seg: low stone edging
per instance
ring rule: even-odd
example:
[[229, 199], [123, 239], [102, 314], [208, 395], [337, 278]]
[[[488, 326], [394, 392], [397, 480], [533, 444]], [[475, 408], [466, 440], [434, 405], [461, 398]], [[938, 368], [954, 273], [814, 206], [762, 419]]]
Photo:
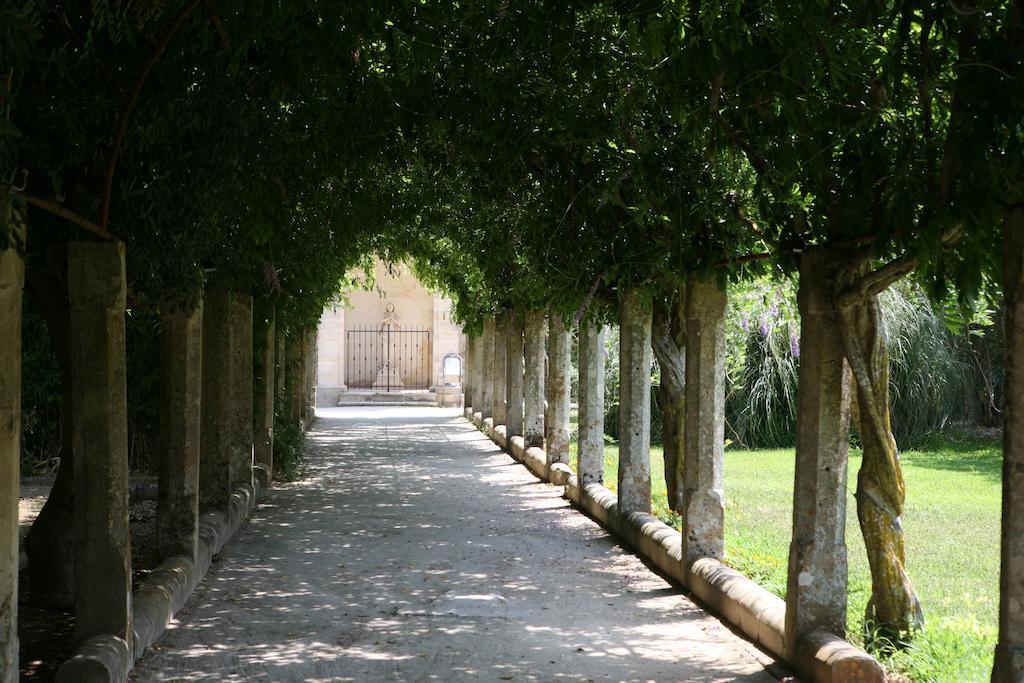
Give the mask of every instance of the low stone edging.
[[[719, 561], [711, 558], [696, 560], [688, 569], [682, 560], [681, 533], [650, 514], [637, 512], [620, 515], [616, 494], [598, 483], [580, 487], [576, 476], [567, 465], [558, 462], [548, 467], [544, 450], [537, 447], [525, 448], [522, 437], [505, 438], [504, 426], [495, 427], [467, 409], [465, 413], [468, 419], [542, 480], [565, 487], [565, 497], [580, 509], [624, 540], [668, 577], [685, 587], [707, 607], [719, 615], [753, 641], [780, 659], [796, 667], [801, 674], [818, 683], [884, 683], [885, 672], [878, 661], [862, 650], [833, 634], [820, 630], [803, 637], [794, 652], [787, 652], [784, 635], [785, 602], [750, 579]], [[507, 447], [494, 437], [499, 433]]]
[[167, 559], [145, 579], [132, 596], [132, 647], [122, 638], [112, 635], [102, 635], [88, 639], [78, 647], [72, 657], [63, 663], [57, 672], [56, 683], [121, 683], [126, 680], [128, 673], [142, 655], [162, 634], [173, 617], [182, 607], [208, 571], [214, 558], [252, 512], [260, 495], [270, 482], [266, 467], [255, 465], [254, 470], [254, 486], [240, 486], [231, 496], [227, 513], [218, 510], [203, 514], [199, 519], [197, 557], [175, 556]]

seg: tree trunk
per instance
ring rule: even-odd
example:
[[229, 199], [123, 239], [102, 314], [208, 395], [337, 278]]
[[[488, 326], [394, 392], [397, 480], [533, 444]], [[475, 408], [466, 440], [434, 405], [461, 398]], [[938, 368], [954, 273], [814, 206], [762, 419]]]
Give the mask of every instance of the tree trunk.
[[998, 639], [991, 678], [992, 683], [1015, 683], [1024, 679], [1024, 612], [1020, 607], [1024, 597], [1024, 207], [1017, 206], [1009, 210], [1005, 217], [1003, 236], [1003, 273], [1005, 352], [1005, 386], [1002, 486], [1001, 538]]
[[685, 298], [682, 286], [678, 286], [666, 297], [656, 297], [653, 314], [652, 346], [662, 375], [658, 396], [663, 416], [662, 440], [663, 444], [664, 472], [670, 509], [680, 514], [683, 508], [682, 493], [685, 423]]
[[891, 425], [889, 394], [890, 367], [886, 336], [881, 324], [878, 296], [900, 274], [871, 286], [861, 267], [852, 273], [850, 284], [841, 289], [838, 300], [845, 353], [856, 382], [858, 409], [855, 416], [863, 447], [863, 457], [858, 479], [856, 496], [858, 516], [867, 552], [872, 578], [872, 594], [866, 609], [866, 629], [899, 644], [924, 623], [921, 606], [905, 568], [905, 540], [901, 522], [905, 498], [905, 486], [898, 452]]
[[70, 315], [66, 286], [58, 277], [50, 273], [31, 268], [26, 271], [26, 291], [33, 302], [43, 313], [61, 376], [63, 412], [62, 435], [59, 468], [48, 498], [26, 536], [25, 547], [29, 560], [29, 576], [30, 598], [34, 604], [65, 610], [74, 609], [75, 599], [73, 507], [73, 464], [71, 440], [72, 400], [71, 396]]

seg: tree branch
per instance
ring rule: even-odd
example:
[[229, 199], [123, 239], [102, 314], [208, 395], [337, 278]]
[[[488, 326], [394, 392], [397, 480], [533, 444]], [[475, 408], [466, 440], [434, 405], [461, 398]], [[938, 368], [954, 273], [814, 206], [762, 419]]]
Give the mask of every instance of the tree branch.
[[30, 196], [25, 197], [27, 203], [66, 220], [106, 240], [113, 241], [119, 241], [118, 238], [106, 230], [76, 213], [66, 208], [55, 202]]
[[208, 0], [203, 0], [211, 21], [221, 41], [223, 47], [226, 51], [230, 51], [230, 42], [223, 27], [219, 17], [214, 12]]
[[595, 278], [584, 299], [581, 303], [573, 317], [573, 326], [578, 327], [597, 291], [604, 276], [604, 272]]
[[900, 257], [863, 276], [857, 284], [857, 288], [866, 293], [873, 296], [879, 294], [898, 280], [916, 269], [919, 260], [915, 257]]
[[742, 265], [742, 264], [770, 259], [775, 254], [772, 252], [750, 254], [738, 257], [732, 257], [723, 259], [715, 263], [713, 267], [720, 268], [727, 267], [733, 265]]
[[143, 66], [121, 114], [107, 158], [103, 182], [103, 191], [99, 229], [106, 230], [108, 223], [113, 180], [119, 154], [127, 128], [128, 121], [146, 80], [151, 70], [159, 60], [183, 22], [203, 0], [190, 0], [172, 21], [164, 35]]

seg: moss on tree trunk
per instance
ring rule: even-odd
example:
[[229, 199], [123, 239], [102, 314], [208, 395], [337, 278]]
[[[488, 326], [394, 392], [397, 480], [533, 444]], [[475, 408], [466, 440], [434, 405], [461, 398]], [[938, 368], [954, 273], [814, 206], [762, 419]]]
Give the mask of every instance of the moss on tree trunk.
[[889, 393], [890, 365], [886, 335], [882, 323], [878, 294], [910, 269], [910, 264], [895, 262], [877, 271], [866, 273], [863, 265], [849, 272], [846, 285], [839, 291], [838, 300], [845, 353], [856, 382], [857, 406], [855, 417], [863, 448], [863, 458], [857, 481], [857, 513], [868, 557], [872, 580], [872, 593], [866, 609], [866, 628], [871, 635], [884, 637], [895, 644], [904, 643], [913, 631], [923, 626], [924, 619], [920, 603], [906, 571], [906, 546], [902, 523], [905, 498], [905, 485], [898, 451], [891, 424]]

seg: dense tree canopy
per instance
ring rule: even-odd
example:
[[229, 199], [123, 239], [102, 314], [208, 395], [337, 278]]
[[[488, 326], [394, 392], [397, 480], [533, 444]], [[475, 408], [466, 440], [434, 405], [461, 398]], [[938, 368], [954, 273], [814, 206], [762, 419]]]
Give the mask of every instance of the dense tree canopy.
[[[1019, 3], [743, 3], [726, 6], [657, 2], [501, 3], [378, 3], [371, 8], [324, 3], [22, 2], [3, 9], [5, 81], [2, 174], [34, 204], [72, 215], [128, 242], [134, 291], [162, 296], [192, 292], [205, 280], [221, 277], [248, 288], [321, 303], [345, 271], [372, 249], [433, 264], [470, 323], [489, 307], [552, 304], [567, 314], [592, 297], [602, 302], [621, 285], [728, 264], [737, 273], [765, 260], [787, 267], [800, 248], [829, 241], [869, 248], [876, 259], [910, 254], [938, 290], [954, 284], [966, 295], [976, 292], [990, 263], [1002, 209], [1020, 200]], [[31, 210], [32, 254], [43, 254], [62, 240], [82, 237], [81, 228], [44, 210]]]
[[[509, 308], [611, 319], [621, 292], [639, 287], [655, 295], [655, 348], [665, 374], [678, 362], [682, 289], [688, 278], [788, 277], [810, 252], [823, 252], [842, 267], [834, 303], [842, 310], [845, 353], [856, 377], [866, 461], [860, 486], [885, 514], [862, 510], [862, 525], [884, 535], [901, 510], [903, 491], [888, 412], [888, 354], [878, 339], [878, 294], [897, 279], [914, 273], [935, 296], [957, 295], [965, 304], [996, 281], [1002, 221], [1024, 201], [1024, 2], [927, 0], [715, 3], [629, 0], [338, 3], [322, 0], [14, 0], [0, 10], [0, 246], [27, 231], [28, 291], [46, 311], [52, 333], [66, 316], [66, 250], [71, 239], [118, 239], [126, 242], [131, 305], [188, 306], [208, 284], [254, 294], [277, 306], [280, 327], [294, 333], [313, 324], [351, 270], [373, 254], [412, 262], [422, 279], [450, 294], [467, 329], [478, 330], [484, 317]], [[897, 614], [879, 617], [901, 631], [914, 620], [912, 588]]]

